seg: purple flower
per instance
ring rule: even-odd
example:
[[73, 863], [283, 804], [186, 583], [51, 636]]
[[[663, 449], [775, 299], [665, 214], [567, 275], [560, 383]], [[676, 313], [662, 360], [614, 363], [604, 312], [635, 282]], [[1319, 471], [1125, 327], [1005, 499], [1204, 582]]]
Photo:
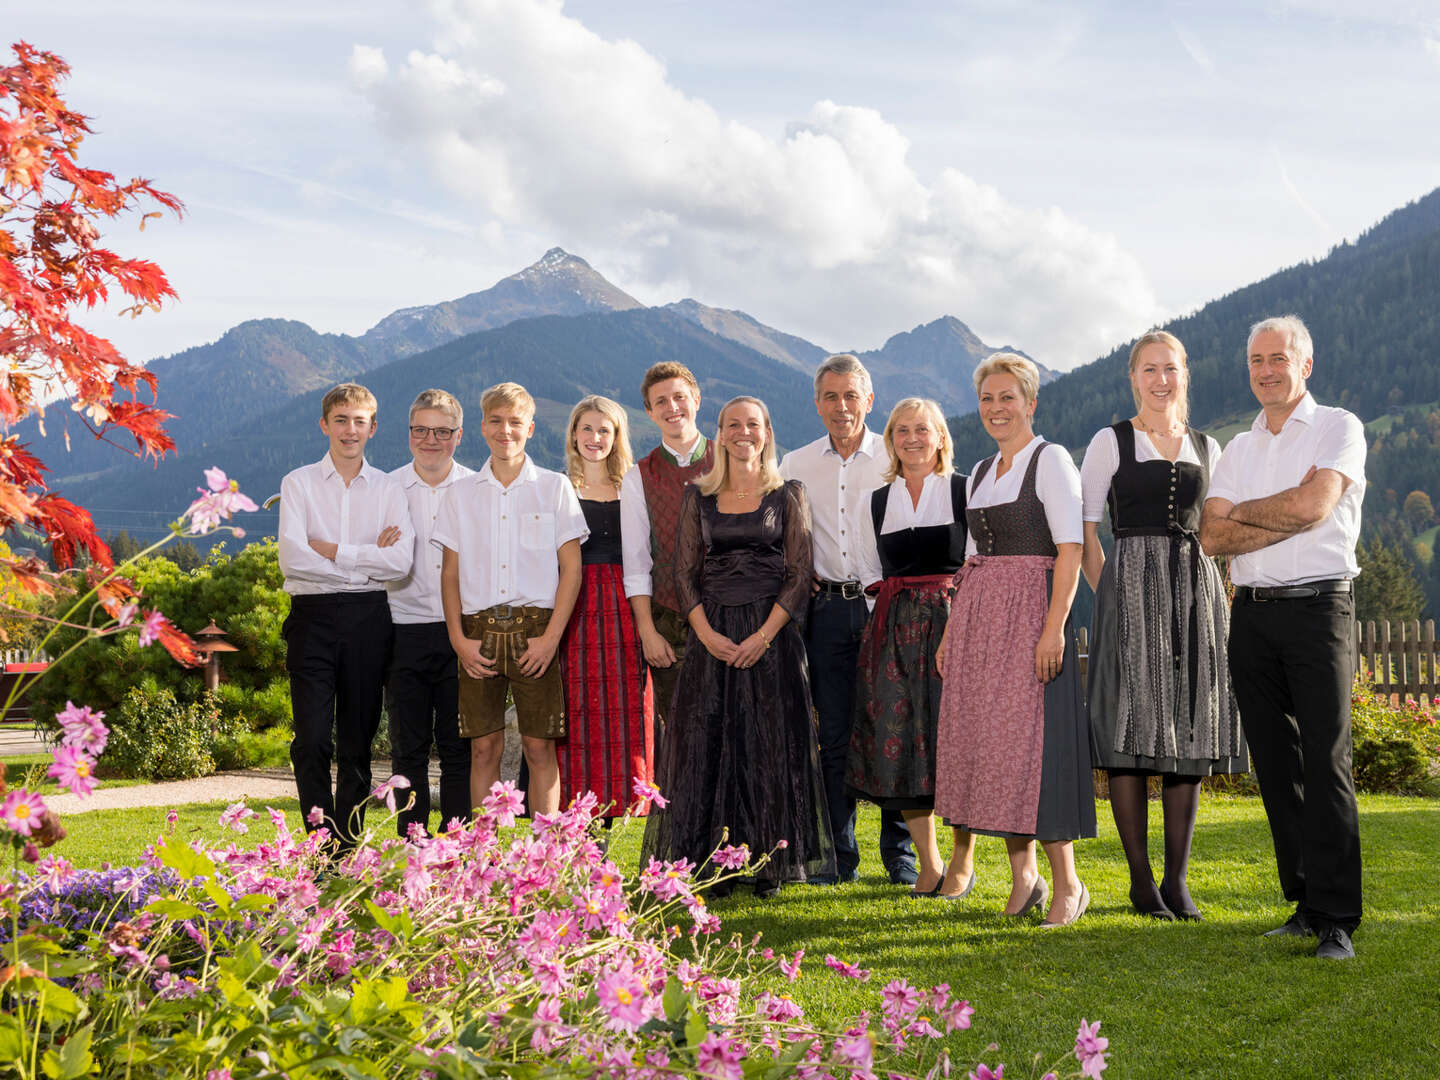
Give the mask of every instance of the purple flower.
[[3, 805], [0, 805], [0, 817], [9, 828], [21, 837], [27, 838], [40, 828], [47, 809], [44, 802], [38, 794], [21, 789], [13, 789], [6, 795]]
[[696, 1048], [696, 1067], [700, 1074], [720, 1080], [739, 1080], [743, 1075], [742, 1061], [743, 1054], [733, 1041], [713, 1032]]
[[222, 826], [242, 834], [248, 833], [249, 828], [245, 821], [257, 815], [242, 800], [231, 804], [219, 815], [218, 823]]
[[140, 627], [138, 638], [140, 646], [147, 647], [159, 639], [160, 633], [166, 621], [164, 616], [160, 611], [155, 610], [149, 612], [145, 615]]
[[668, 804], [668, 800], [652, 782], [638, 776], [634, 778], [632, 790], [635, 797], [647, 808], [652, 801], [655, 806], [664, 809]]
[[213, 467], [204, 471], [209, 490], [196, 488], [201, 497], [193, 502], [186, 512], [190, 520], [188, 531], [193, 535], [200, 535], [215, 530], [222, 518], [227, 520], [237, 511], [253, 512], [258, 509], [254, 502], [238, 490], [238, 483], [228, 478], [222, 470]]
[[1106, 1066], [1106, 1051], [1108, 1047], [1108, 1038], [1099, 1036], [1098, 1031], [1102, 1023], [1098, 1021], [1091, 1026], [1082, 1018], [1077, 1032], [1074, 1053], [1081, 1066], [1082, 1075], [1098, 1080]]
[[57, 780], [60, 785], [68, 788], [71, 793], [82, 798], [89, 796], [98, 784], [94, 776], [94, 760], [82, 750], [77, 747], [62, 745], [55, 753], [53, 762], [47, 771], [48, 776]]
[[372, 798], [385, 804], [388, 810], [393, 813], [397, 811], [396, 790], [407, 790], [411, 788], [411, 782], [405, 776], [394, 774], [373, 790], [371, 794]]
[[648, 993], [644, 983], [635, 973], [628, 962], [617, 969], [608, 970], [596, 982], [596, 993], [601, 1007], [606, 1013], [605, 1026], [612, 1030], [634, 1032], [650, 1018], [651, 1010]]
[[107, 745], [109, 731], [102, 721], [105, 715], [104, 711], [94, 710], [87, 706], [79, 707], [67, 700], [65, 708], [54, 716], [62, 731], [61, 744], [83, 750], [96, 758], [103, 753]]
[[745, 866], [749, 860], [750, 850], [746, 844], [728, 845], [717, 850], [712, 857], [713, 862], [726, 869], [739, 869]]
[[516, 817], [524, 811], [524, 798], [512, 782], [499, 781], [491, 786], [491, 794], [483, 800], [482, 805], [485, 809], [495, 815], [499, 825], [506, 827], [513, 825]]
[[867, 982], [871, 975], [870, 971], [840, 960], [832, 955], [827, 954], [824, 960], [825, 966], [837, 972], [846, 977]]
[[992, 1072], [988, 1066], [982, 1063], [977, 1066], [976, 1071], [967, 1073], [967, 1080], [1003, 1080], [1003, 1073], [1004, 1067], [1002, 1063]]

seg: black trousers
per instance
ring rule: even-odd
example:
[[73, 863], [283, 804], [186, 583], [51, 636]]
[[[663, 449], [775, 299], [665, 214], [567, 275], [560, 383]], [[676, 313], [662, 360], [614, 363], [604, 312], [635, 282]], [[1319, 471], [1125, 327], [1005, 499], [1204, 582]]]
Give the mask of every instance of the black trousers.
[[428, 829], [431, 806], [428, 768], [432, 744], [437, 748], [440, 765], [440, 806], [442, 827], [456, 817], [463, 822], [470, 821], [470, 745], [459, 733], [457, 660], [444, 622], [394, 625], [394, 644], [385, 697], [392, 749], [392, 771], [410, 781], [410, 791], [397, 793], [397, 802], [414, 796], [409, 809], [400, 814], [397, 821], [400, 836], [406, 836], [413, 821]]
[[1353, 674], [1354, 622], [1352, 594], [1338, 593], [1303, 599], [1258, 601], [1240, 594], [1233, 603], [1229, 644], [1229, 661], [1236, 698], [1272, 834], [1278, 872], [1284, 895], [1317, 926], [1336, 925], [1353, 932], [1362, 915], [1362, 874], [1357, 808], [1352, 772], [1351, 698]]
[[[855, 713], [856, 677], [861, 640], [870, 613], [864, 597], [847, 598], [823, 591], [812, 596], [805, 635], [813, 704], [817, 715], [820, 764], [840, 875], [847, 876], [858, 868], [860, 855], [855, 835], [856, 801], [845, 785], [846, 765]], [[915, 870], [915, 856], [903, 815], [898, 810], [884, 810], [881, 815], [880, 856], [889, 874]]]
[[[325, 825], [343, 848], [354, 846], [371, 788], [370, 750], [380, 720], [384, 679], [390, 656], [393, 632], [385, 591], [292, 596], [291, 609], [281, 630], [287, 646], [286, 667], [289, 674], [294, 731], [290, 754], [307, 831], [317, 827], [308, 820], [311, 808], [320, 807]], [[332, 798], [330, 771], [332, 757], [338, 769]]]

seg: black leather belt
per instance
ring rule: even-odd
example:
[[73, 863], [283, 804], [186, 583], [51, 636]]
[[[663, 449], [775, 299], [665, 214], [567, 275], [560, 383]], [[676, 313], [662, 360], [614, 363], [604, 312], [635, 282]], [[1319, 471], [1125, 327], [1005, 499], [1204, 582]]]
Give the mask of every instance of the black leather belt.
[[864, 595], [864, 586], [859, 580], [842, 581], [830, 581], [822, 579], [819, 584], [819, 588], [822, 593], [837, 595], [846, 600], [862, 599]]
[[1349, 579], [1316, 581], [1294, 586], [1262, 587], [1236, 586], [1235, 592], [1237, 597], [1255, 602], [1263, 602], [1298, 599], [1310, 599], [1321, 595], [1338, 594], [1349, 594], [1352, 590], [1352, 583]]

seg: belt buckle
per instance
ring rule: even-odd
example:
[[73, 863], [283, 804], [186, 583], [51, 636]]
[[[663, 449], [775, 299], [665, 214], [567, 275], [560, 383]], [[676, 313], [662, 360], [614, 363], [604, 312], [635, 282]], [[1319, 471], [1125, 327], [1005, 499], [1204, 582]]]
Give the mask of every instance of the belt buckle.
[[862, 598], [864, 594], [864, 588], [861, 582], [855, 581], [846, 581], [841, 583], [841, 593], [842, 599], [849, 600], [853, 600]]

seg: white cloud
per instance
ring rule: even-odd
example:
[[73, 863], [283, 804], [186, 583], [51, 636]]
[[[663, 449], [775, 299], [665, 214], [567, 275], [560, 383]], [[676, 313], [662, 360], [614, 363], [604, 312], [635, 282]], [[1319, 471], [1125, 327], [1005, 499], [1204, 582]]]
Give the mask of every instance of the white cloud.
[[1114, 240], [1084, 227], [1057, 208], [1025, 209], [955, 168], [927, 184], [909, 165], [907, 138], [875, 110], [822, 100], [777, 139], [734, 121], [670, 83], [663, 64], [635, 42], [605, 40], [565, 13], [559, 0], [434, 0], [435, 46], [391, 65], [379, 50], [358, 46], [350, 58], [353, 83], [373, 104], [389, 137], [413, 149], [452, 190], [477, 204], [505, 226], [545, 234], [598, 264], [622, 270], [621, 284], [649, 298], [660, 289], [689, 291], [705, 302], [746, 308], [758, 317], [831, 344], [863, 346], [943, 314], [957, 314], [988, 340], [1013, 342], [1062, 367], [1090, 359], [1157, 317], [1157, 304], [1142, 268]]

